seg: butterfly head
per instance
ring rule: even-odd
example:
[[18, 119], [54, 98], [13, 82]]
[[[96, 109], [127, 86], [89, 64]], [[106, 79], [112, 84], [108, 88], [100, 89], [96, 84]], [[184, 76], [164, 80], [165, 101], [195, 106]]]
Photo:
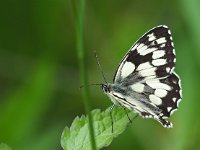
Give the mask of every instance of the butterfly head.
[[105, 92], [103, 93], [109, 93], [111, 90], [111, 86], [108, 84], [102, 84], [101, 86], [103, 91]]

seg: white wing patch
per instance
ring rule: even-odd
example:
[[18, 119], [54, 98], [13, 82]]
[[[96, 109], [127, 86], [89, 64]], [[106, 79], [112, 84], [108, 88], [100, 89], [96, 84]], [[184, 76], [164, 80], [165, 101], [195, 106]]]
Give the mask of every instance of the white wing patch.
[[168, 112], [170, 112], [172, 108], [173, 107], [167, 107]]
[[159, 97], [162, 98], [166, 96], [167, 95], [167, 91], [163, 89], [156, 89], [154, 94]]
[[172, 71], [171, 70], [170, 67], [167, 67], [166, 70], [168, 72]]
[[152, 48], [148, 48], [147, 50], [147, 48], [140, 51], [140, 55], [144, 56], [145, 55], [150, 53], [158, 49], [155, 47]]
[[138, 83], [134, 84], [130, 87], [133, 89], [133, 90], [139, 93], [145, 92], [144, 91], [144, 86], [145, 88], [144, 84]]
[[135, 65], [133, 63], [129, 62], [125, 62], [125, 64], [124, 64], [122, 69], [121, 72], [121, 76], [124, 78], [131, 74], [135, 69]]
[[151, 80], [147, 80], [146, 83], [148, 85], [152, 88], [155, 89], [162, 89], [170, 91], [171, 89], [172, 88], [168, 85], [164, 83], [159, 83], [161, 82], [157, 79], [153, 79]]
[[156, 35], [155, 37], [154, 33], [153, 33], [146, 35], [150, 38], [147, 40], [152, 41], [156, 39]]
[[165, 43], [166, 42], [166, 38], [164, 37], [158, 39], [155, 41], [159, 44]]
[[166, 64], [167, 63], [166, 59], [156, 59], [152, 61], [152, 64], [155, 66], [161, 66]]
[[146, 62], [141, 64], [137, 67], [136, 71], [137, 69], [137, 71], [147, 69], [154, 67], [148, 62]]
[[156, 68], [155, 67], [153, 68], [147, 69], [139, 71], [139, 73], [142, 77], [151, 76], [155, 75], [155, 72]]
[[177, 99], [178, 98], [174, 97], [172, 99], [175, 103]]
[[135, 44], [135, 45], [131, 47], [131, 51], [135, 50], [138, 46], [140, 44]]
[[150, 97], [149, 98], [151, 102], [157, 105], [161, 105], [162, 104], [162, 100], [158, 97], [152, 94], [148, 96]]
[[165, 51], [163, 50], [160, 50], [153, 52], [152, 58], [155, 59], [162, 57], [165, 55]]
[[137, 48], [138, 53], [140, 53], [145, 50], [147, 49], [147, 45], [145, 45], [141, 43]]
[[164, 42], [163, 44], [160, 45], [161, 49], [162, 48], [166, 46]]

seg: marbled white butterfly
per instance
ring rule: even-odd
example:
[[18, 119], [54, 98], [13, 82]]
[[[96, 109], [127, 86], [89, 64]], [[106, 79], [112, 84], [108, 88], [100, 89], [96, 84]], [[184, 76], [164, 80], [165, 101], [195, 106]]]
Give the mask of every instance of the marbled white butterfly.
[[108, 83], [102, 84], [102, 88], [104, 92], [111, 100], [115, 105], [119, 105], [127, 108], [135, 112], [144, 118], [152, 118], [160, 122], [163, 126], [168, 128], [172, 127], [172, 123], [165, 119], [172, 115], [178, 108], [182, 97], [182, 92], [181, 87], [180, 80], [178, 76], [174, 71], [176, 59], [174, 45], [172, 41], [171, 33], [167, 26], [161, 25], [152, 29], [143, 35], [129, 50], [121, 62], [115, 74], [112, 84]]

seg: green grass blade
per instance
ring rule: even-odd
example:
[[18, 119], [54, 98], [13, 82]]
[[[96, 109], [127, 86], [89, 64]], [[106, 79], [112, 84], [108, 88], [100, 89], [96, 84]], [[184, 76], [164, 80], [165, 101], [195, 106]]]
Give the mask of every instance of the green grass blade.
[[[80, 76], [80, 80], [81, 84], [86, 85], [88, 84], [85, 62], [85, 53], [83, 36], [83, 32], [84, 16], [85, 1], [83, 0], [74, 0], [72, 1], [75, 18], [76, 37], [76, 43], [78, 59], [79, 64]], [[83, 100], [86, 113], [88, 114], [89, 122], [88, 127], [89, 125], [89, 131], [90, 135], [91, 145], [92, 149], [95, 150], [96, 148], [96, 144], [94, 136], [93, 122], [92, 119], [93, 119], [90, 113], [91, 107], [90, 109], [89, 91], [88, 87], [85, 87], [83, 90]]]

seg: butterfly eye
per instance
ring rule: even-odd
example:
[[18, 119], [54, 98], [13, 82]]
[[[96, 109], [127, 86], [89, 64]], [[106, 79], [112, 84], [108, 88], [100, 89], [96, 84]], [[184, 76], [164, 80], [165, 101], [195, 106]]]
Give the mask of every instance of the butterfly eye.
[[102, 86], [102, 90], [106, 93], [110, 92], [110, 88], [109, 85], [103, 84]]

